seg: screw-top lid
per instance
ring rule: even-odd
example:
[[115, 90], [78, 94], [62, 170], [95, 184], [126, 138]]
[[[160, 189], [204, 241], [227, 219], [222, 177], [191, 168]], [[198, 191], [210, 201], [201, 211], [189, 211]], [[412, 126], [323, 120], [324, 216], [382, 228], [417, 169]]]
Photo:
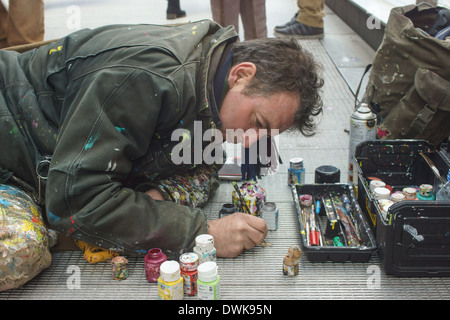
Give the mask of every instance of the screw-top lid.
[[290, 169], [298, 170], [303, 169], [303, 158], [294, 158], [290, 160]]
[[180, 267], [178, 262], [173, 260], [169, 260], [162, 263], [160, 267], [160, 275], [162, 280], [168, 282], [177, 281], [180, 277]]
[[198, 267], [199, 261], [199, 257], [196, 253], [190, 252], [181, 255], [179, 259], [180, 261], [180, 266], [181, 270], [186, 271], [193, 271], [197, 269]]
[[218, 268], [216, 262], [211, 261], [207, 261], [199, 265], [198, 270], [198, 279], [204, 282], [211, 282], [216, 280], [218, 276]]
[[222, 209], [220, 211], [224, 213], [235, 213], [237, 210], [234, 204], [230, 203], [225, 203], [224, 205], [223, 203]]
[[210, 249], [214, 248], [214, 239], [212, 235], [206, 234], [202, 234], [198, 236], [195, 238], [196, 246], [200, 249]]

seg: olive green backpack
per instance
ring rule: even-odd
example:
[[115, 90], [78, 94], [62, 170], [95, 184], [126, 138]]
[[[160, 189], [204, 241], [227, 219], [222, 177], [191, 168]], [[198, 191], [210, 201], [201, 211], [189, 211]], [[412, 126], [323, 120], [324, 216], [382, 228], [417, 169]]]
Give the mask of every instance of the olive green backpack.
[[448, 26], [450, 19], [450, 11], [439, 7], [432, 7], [424, 3], [416, 6], [412, 5], [392, 9], [387, 23], [383, 40], [376, 53], [366, 88], [365, 99], [378, 116], [378, 139], [426, 139], [436, 147], [450, 135], [450, 37], [445, 40], [439, 40], [436, 36], [450, 30]]

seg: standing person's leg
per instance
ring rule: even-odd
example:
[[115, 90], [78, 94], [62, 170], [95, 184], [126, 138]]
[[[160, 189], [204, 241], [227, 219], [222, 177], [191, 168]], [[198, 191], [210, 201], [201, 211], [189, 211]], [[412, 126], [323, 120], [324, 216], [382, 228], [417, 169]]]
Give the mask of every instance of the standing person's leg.
[[239, 33], [239, 22], [240, 0], [211, 0], [211, 7], [213, 20], [218, 23], [223, 27], [231, 25], [235, 27], [236, 32]]
[[166, 13], [166, 18], [170, 20], [172, 19], [181, 18], [186, 16], [186, 12], [180, 8], [180, 0], [168, 0], [168, 5]]
[[323, 30], [324, 22], [323, 24], [324, 10], [324, 0], [297, 0], [299, 10], [296, 16], [288, 23], [283, 26], [276, 27], [274, 33], [276, 37], [288, 37], [317, 39], [323, 38], [324, 33]]
[[9, 8], [7, 32], [7, 37], [8, 45], [11, 46], [39, 42], [44, 39], [44, 5], [43, 0], [9, 0]]
[[266, 14], [266, 0], [247, 0], [245, 1], [241, 1], [240, 6], [240, 13], [244, 28], [245, 40], [248, 40], [267, 37]]
[[323, 28], [324, 24], [323, 25], [324, 9], [324, 0], [298, 0], [297, 2], [299, 9], [298, 15], [297, 16], [296, 21], [301, 23], [305, 25], [317, 28]]

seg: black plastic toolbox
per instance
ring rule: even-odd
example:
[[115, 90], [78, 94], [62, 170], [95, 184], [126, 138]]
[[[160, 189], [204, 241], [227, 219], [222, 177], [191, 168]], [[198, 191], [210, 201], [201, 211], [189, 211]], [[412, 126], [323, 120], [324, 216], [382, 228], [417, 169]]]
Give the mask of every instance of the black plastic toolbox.
[[444, 180], [450, 165], [432, 145], [422, 140], [375, 140], [361, 143], [356, 147], [355, 156], [358, 165], [358, 201], [375, 234], [378, 247], [378, 253], [382, 262], [385, 272], [397, 276], [450, 276], [450, 201], [418, 200], [405, 200], [391, 205], [384, 216], [377, 201], [370, 191], [369, 183], [371, 179], [378, 178], [391, 187], [393, 191], [400, 190], [406, 187], [417, 186], [424, 184], [434, 185], [434, 190], [439, 189], [441, 183], [421, 153], [430, 159]]
[[[298, 217], [298, 224], [303, 246], [303, 253], [305, 253], [309, 261], [325, 261], [342, 262], [346, 261], [359, 262], [367, 262], [377, 247], [374, 235], [357, 201], [352, 187], [348, 184], [337, 184], [318, 184], [310, 185], [308, 184], [291, 186], [292, 194]], [[308, 242], [306, 229], [302, 217], [302, 210], [299, 199], [300, 195], [310, 194], [314, 200], [324, 195], [339, 195], [337, 196], [347, 195], [350, 201], [351, 210], [355, 219], [355, 224], [360, 232], [361, 240], [361, 245], [357, 247], [347, 246], [336, 246], [325, 243], [321, 245], [310, 245]], [[325, 235], [326, 229], [329, 222], [324, 210], [323, 202], [318, 217], [319, 226], [323, 236]]]

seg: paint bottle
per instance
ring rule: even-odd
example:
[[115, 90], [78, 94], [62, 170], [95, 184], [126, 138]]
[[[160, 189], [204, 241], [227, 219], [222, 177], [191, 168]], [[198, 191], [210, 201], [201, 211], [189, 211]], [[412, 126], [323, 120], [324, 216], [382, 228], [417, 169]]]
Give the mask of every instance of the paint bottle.
[[124, 280], [128, 278], [128, 270], [127, 265], [128, 261], [125, 257], [121, 256], [116, 256], [118, 257], [114, 257], [111, 261], [112, 269], [112, 276], [114, 280]]
[[180, 266], [177, 261], [170, 260], [162, 263], [160, 267], [160, 276], [158, 279], [158, 300], [183, 300], [184, 296], [184, 291], [183, 278], [181, 277]]
[[237, 210], [236, 206], [232, 203], [224, 203], [220, 211], [219, 212], [219, 218], [223, 218], [224, 217], [232, 214], [236, 212], [237, 212]]
[[220, 276], [218, 273], [218, 268], [216, 262], [212, 261], [208, 261], [198, 266], [198, 279], [197, 283], [198, 291], [198, 298], [201, 300], [220, 300]]
[[300, 185], [305, 183], [305, 170], [303, 164], [303, 159], [301, 158], [294, 158], [290, 160], [290, 168], [288, 168], [288, 185]]
[[167, 256], [163, 253], [161, 249], [157, 248], [152, 248], [154, 249], [150, 249], [144, 259], [145, 270], [146, 278], [149, 282], [157, 282], [160, 275], [160, 268], [161, 264], [167, 260]]
[[197, 291], [198, 269], [197, 271], [199, 259], [198, 254], [189, 252], [191, 253], [185, 253], [181, 255], [179, 259], [180, 261], [181, 276], [183, 277], [184, 281], [184, 294], [192, 296], [196, 295]]
[[198, 254], [199, 260], [199, 265], [207, 261], [216, 261], [216, 249], [214, 246], [214, 237], [208, 234], [204, 234], [197, 236], [195, 240], [196, 244], [196, 245], [193, 249], [194, 253]]

